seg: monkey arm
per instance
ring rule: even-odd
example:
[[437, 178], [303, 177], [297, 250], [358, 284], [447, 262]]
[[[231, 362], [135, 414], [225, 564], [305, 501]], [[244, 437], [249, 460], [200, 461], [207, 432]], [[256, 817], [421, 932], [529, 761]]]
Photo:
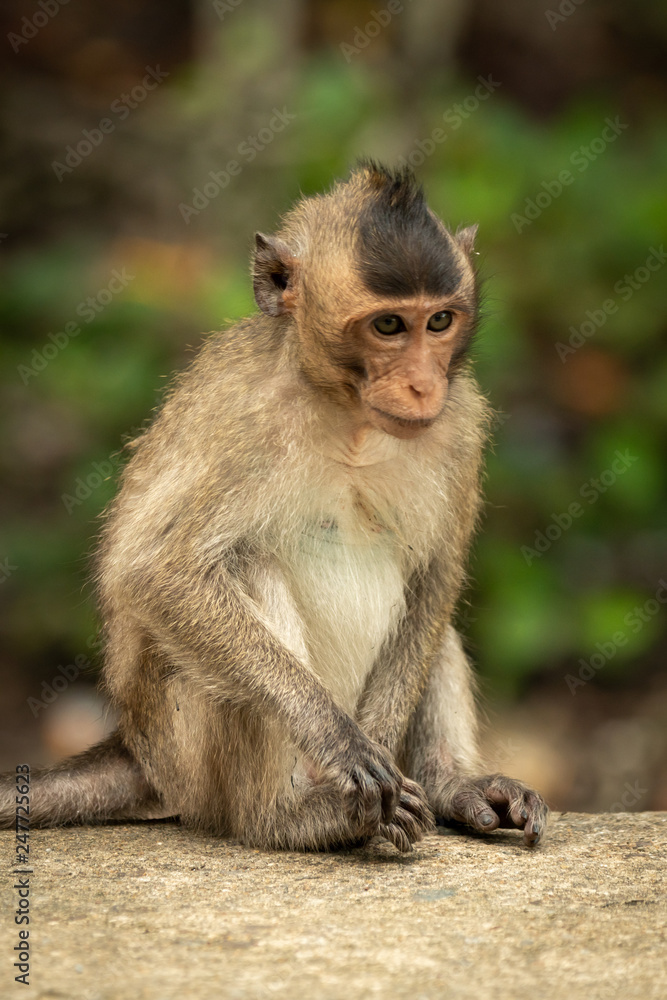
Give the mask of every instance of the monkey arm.
[[457, 581], [452, 580], [441, 560], [435, 557], [426, 570], [415, 572], [406, 589], [406, 611], [393, 636], [383, 646], [369, 676], [357, 709], [357, 719], [361, 728], [375, 741], [388, 748], [394, 755], [398, 754], [428, 678], [431, 663], [441, 648], [453, 606], [452, 594], [458, 590]]
[[500, 774], [484, 774], [477, 743], [477, 717], [472, 673], [457, 633], [448, 623], [450, 609], [439, 567], [434, 566], [410, 592], [403, 627], [391, 648], [384, 650], [370, 675], [356, 714], [361, 727], [371, 738], [393, 751], [407, 775], [421, 785], [436, 816], [486, 833], [500, 827], [522, 828], [526, 846], [537, 844], [547, 826], [548, 808], [541, 796], [518, 781]]
[[546, 827], [548, 808], [540, 796], [519, 781], [497, 773], [485, 774], [477, 747], [477, 723], [472, 672], [458, 633], [449, 625], [441, 648], [433, 660], [426, 685], [410, 722], [400, 758], [407, 774], [421, 784], [436, 815], [446, 821], [464, 824], [485, 833], [500, 827], [517, 827], [523, 830], [524, 842], [531, 847], [537, 843]]

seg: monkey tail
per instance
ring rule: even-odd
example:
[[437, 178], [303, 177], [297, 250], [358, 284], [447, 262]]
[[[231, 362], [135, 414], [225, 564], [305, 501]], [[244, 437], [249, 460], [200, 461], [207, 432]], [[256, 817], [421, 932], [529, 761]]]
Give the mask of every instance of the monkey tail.
[[[29, 826], [46, 827], [67, 824], [101, 823], [112, 820], [155, 819], [171, 815], [165, 811], [159, 796], [146, 779], [138, 763], [123, 744], [120, 734], [117, 730], [104, 740], [85, 751], [52, 767], [31, 772], [29, 778]], [[0, 775], [0, 828], [13, 828], [17, 821], [17, 784], [24, 784], [12, 773]]]

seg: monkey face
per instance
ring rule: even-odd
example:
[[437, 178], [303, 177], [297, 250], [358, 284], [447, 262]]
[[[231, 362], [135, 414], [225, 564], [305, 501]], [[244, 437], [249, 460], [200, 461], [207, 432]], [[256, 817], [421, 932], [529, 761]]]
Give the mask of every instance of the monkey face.
[[370, 163], [327, 195], [305, 201], [287, 216], [279, 236], [257, 234], [254, 261], [254, 285], [257, 304], [268, 316], [277, 319], [286, 341], [296, 344], [301, 374], [328, 399], [334, 399], [354, 421], [361, 421], [397, 438], [412, 438], [427, 432], [444, 410], [449, 381], [462, 363], [476, 326], [478, 299], [476, 275], [472, 260], [476, 226], [451, 234], [427, 205], [410, 172], [391, 174]]
[[348, 334], [358, 353], [360, 377], [358, 392], [365, 416], [372, 425], [397, 438], [413, 438], [427, 431], [442, 413], [446, 399], [449, 377], [467, 344], [471, 325], [470, 303], [450, 297], [437, 299], [414, 298], [384, 303], [382, 307], [349, 322]]

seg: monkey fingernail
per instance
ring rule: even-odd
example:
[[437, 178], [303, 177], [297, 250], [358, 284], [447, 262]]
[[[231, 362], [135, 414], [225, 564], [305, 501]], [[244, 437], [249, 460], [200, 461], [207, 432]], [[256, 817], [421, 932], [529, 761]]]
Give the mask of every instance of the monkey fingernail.
[[520, 811], [520, 815], [523, 820], [527, 820], [528, 818], [528, 813], [526, 809], [522, 808]]
[[479, 820], [482, 825], [487, 826], [491, 825], [494, 819], [494, 815], [490, 812], [485, 812], [480, 815]]

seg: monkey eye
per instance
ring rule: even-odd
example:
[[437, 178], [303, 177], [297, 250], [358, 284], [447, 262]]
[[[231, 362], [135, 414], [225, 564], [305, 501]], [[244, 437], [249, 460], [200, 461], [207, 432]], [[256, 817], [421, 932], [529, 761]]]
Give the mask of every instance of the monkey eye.
[[393, 314], [380, 317], [373, 321], [373, 325], [378, 332], [385, 335], [389, 335], [396, 334], [405, 330], [406, 328], [401, 317]]
[[449, 310], [444, 310], [436, 313], [431, 316], [427, 324], [427, 329], [436, 332], [441, 332], [450, 326], [454, 315]]

